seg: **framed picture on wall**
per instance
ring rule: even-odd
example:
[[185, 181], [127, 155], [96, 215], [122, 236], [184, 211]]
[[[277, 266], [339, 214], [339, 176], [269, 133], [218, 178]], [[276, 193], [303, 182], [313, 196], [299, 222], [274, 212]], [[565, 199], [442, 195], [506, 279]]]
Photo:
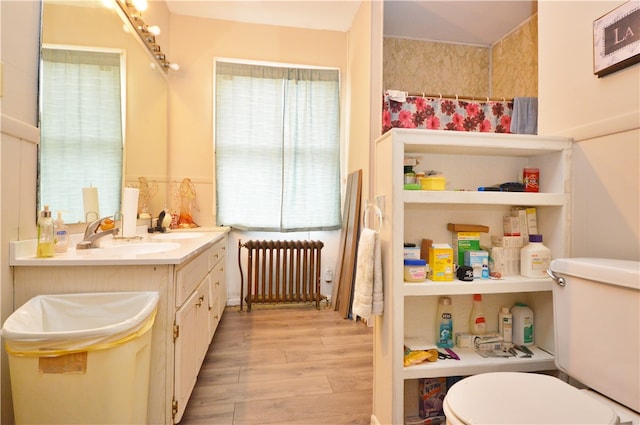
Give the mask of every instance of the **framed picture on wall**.
[[594, 63], [594, 74], [600, 77], [610, 74], [633, 64], [640, 62], [640, 0], [630, 0], [595, 20], [593, 24]]

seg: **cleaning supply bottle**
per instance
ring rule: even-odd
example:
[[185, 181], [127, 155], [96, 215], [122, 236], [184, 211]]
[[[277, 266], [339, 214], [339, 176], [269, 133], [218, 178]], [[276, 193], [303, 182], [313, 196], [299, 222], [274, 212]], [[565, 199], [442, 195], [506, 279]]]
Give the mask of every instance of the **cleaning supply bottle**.
[[517, 304], [510, 309], [513, 316], [513, 343], [520, 345], [534, 345], [534, 314], [531, 308], [523, 303], [515, 303]]
[[438, 305], [436, 323], [436, 337], [437, 341], [436, 345], [441, 348], [453, 348], [454, 344], [453, 335], [453, 314], [451, 298], [449, 297], [440, 297]]
[[470, 316], [470, 333], [477, 335], [483, 335], [486, 331], [486, 321], [483, 310], [482, 301], [482, 294], [473, 294], [473, 304]]
[[58, 210], [57, 214], [57, 218], [54, 222], [55, 242], [55, 253], [62, 253], [66, 252], [69, 244], [69, 236], [67, 228], [62, 218], [62, 212]]
[[543, 278], [548, 277], [546, 273], [549, 268], [551, 259], [551, 250], [543, 244], [543, 237], [539, 234], [529, 234], [529, 243], [521, 249], [521, 275], [534, 278]]
[[508, 307], [502, 307], [498, 319], [499, 332], [505, 343], [512, 343], [513, 327], [513, 317], [510, 312]]
[[40, 258], [53, 257], [55, 254], [55, 242], [54, 225], [48, 205], [45, 205], [38, 221], [37, 240], [37, 246], [36, 257]]

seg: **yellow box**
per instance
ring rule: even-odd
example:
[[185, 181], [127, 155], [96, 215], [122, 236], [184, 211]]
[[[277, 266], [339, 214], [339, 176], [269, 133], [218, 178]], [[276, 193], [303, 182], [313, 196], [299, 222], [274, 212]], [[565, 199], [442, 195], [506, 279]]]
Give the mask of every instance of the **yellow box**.
[[443, 176], [429, 176], [421, 178], [421, 190], [445, 190], [446, 178]]
[[454, 271], [453, 250], [449, 244], [433, 244], [429, 250], [429, 267], [428, 276], [430, 280], [437, 281], [453, 281]]

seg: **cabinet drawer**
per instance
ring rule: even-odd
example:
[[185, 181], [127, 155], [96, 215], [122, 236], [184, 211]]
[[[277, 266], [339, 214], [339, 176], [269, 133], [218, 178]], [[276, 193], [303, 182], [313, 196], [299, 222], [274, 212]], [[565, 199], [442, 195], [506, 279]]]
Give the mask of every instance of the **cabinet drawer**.
[[176, 271], [176, 307], [180, 307], [183, 303], [196, 287], [206, 276], [209, 270], [209, 259], [211, 250], [207, 250], [206, 252], [198, 256]]
[[226, 238], [219, 241], [210, 249], [209, 254], [209, 269], [213, 269], [218, 262], [225, 257], [226, 253]]

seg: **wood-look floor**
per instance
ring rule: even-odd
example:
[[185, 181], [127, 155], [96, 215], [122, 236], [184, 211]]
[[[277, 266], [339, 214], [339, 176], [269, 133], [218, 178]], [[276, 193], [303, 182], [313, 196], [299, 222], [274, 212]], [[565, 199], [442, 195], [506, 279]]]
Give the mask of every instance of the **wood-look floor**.
[[225, 310], [199, 374], [197, 383], [180, 425], [200, 424], [217, 425], [271, 424], [286, 425], [302, 424], [366, 425], [370, 423], [372, 408], [373, 345], [372, 329], [359, 322], [342, 319], [338, 313], [323, 303], [319, 311], [313, 306], [279, 307], [254, 307], [251, 313], [240, 312], [238, 307], [229, 307]]

